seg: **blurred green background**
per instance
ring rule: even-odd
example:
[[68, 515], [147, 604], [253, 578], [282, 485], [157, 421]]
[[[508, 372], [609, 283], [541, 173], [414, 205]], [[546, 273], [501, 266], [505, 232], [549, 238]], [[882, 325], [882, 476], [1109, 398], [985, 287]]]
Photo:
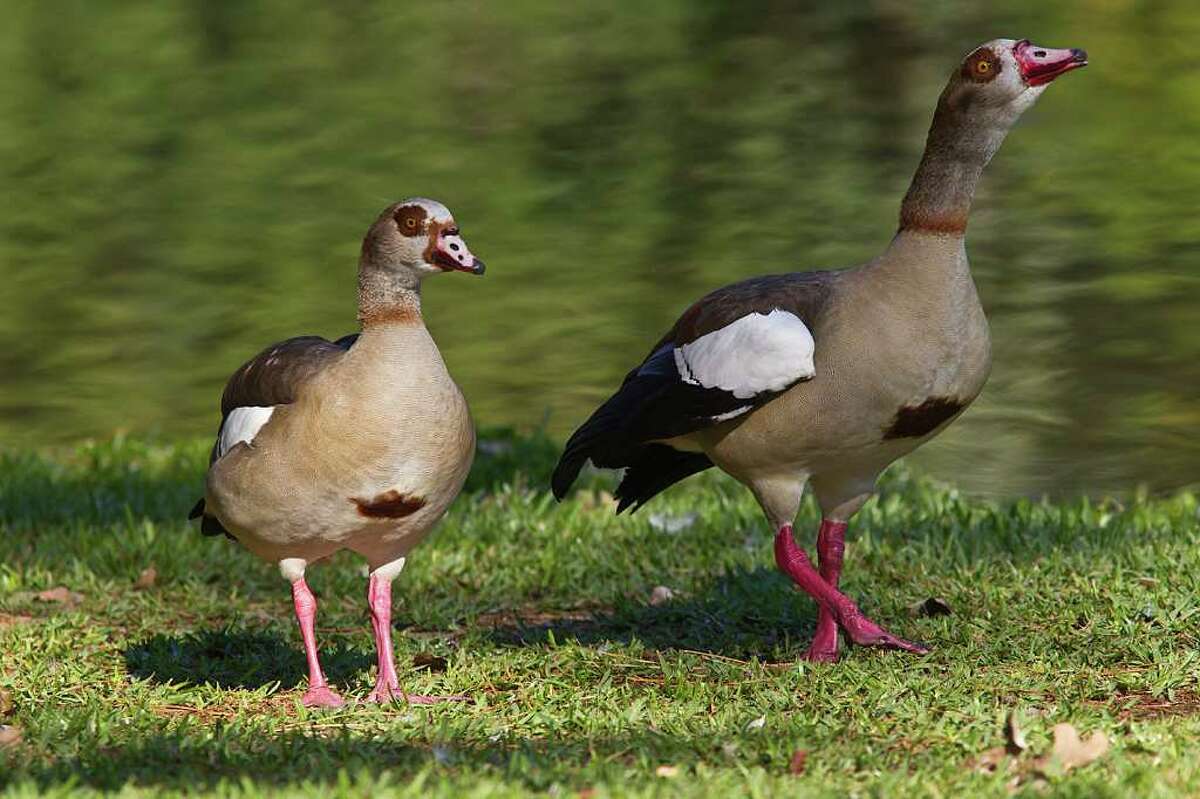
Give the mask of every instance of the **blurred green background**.
[[427, 319], [481, 424], [539, 425], [562, 437], [608, 393], [691, 299], [721, 284], [755, 274], [859, 263], [887, 245], [943, 81], [963, 52], [1000, 35], [1089, 49], [1093, 65], [1056, 83], [1015, 130], [985, 176], [970, 227], [969, 251], [993, 329], [997, 359], [986, 393], [959, 423], [912, 459], [921, 468], [988, 494], [1165, 490], [1200, 480], [1200, 69], [1200, 6], [1184, 0], [972, 3], [887, 1], [852, 3], [742, 1], [427, 3], [266, 0], [35, 3], [0, 1], [0, 445], [45, 445], [124, 430], [173, 436], [213, 433], [222, 381], [244, 359], [271, 341], [304, 332], [336, 336], [354, 329], [356, 255], [363, 230], [389, 200], [428, 195], [452, 207], [472, 249], [490, 265], [486, 278], [446, 275], [426, 284]]

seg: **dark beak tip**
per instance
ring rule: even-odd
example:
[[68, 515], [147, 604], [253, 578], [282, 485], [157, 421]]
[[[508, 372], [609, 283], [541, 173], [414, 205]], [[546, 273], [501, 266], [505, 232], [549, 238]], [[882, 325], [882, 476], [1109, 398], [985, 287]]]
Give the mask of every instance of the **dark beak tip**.
[[475, 258], [471, 271], [476, 275], [483, 275], [486, 270], [486, 266], [482, 260]]
[[1073, 60], [1076, 62], [1088, 62], [1088, 55], [1085, 49], [1078, 48], [1072, 48], [1071, 52]]

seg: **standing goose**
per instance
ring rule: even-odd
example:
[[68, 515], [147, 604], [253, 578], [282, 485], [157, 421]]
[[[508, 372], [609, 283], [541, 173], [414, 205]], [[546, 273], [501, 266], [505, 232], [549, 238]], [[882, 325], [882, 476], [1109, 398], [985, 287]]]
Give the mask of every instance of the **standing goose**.
[[[819, 603], [818, 624], [806, 660], [836, 661], [839, 626], [854, 643], [925, 653], [927, 648], [892, 635], [873, 622], [838, 588], [847, 522], [872, 494], [884, 468], [945, 428], [981, 391], [991, 366], [988, 325], [969, 271], [963, 236], [978, 177], [1014, 123], [1056, 77], [1087, 64], [1084, 50], [1040, 48], [1025, 40], [996, 39], [973, 50], [954, 71], [939, 100], [920, 165], [901, 206], [899, 230], [883, 254], [857, 268], [756, 277], [713, 291], [688, 308], [620, 387], [570, 438], [551, 479], [555, 497], [563, 498], [589, 457], [599, 467], [627, 469], [617, 491], [618, 511], [638, 507], [675, 482], [715, 465], [749, 487], [775, 530], [777, 566]], [[794, 540], [791, 528], [806, 484], [810, 482], [823, 516], [817, 538], [818, 570]]]
[[404, 694], [399, 688], [390, 639], [391, 583], [404, 566], [406, 554], [428, 533], [460, 491], [472, 463], [476, 435], [463, 394], [451, 378], [421, 315], [420, 284], [428, 275], [453, 270], [482, 274], [485, 265], [470, 253], [448, 209], [436, 201], [414, 197], [386, 208], [365, 235], [358, 270], [358, 317], [362, 332], [331, 342], [316, 336], [296, 337], [271, 346], [244, 364], [229, 378], [221, 402], [223, 418], [211, 456], [205, 495], [191, 512], [207, 535], [225, 533], [260, 557], [277, 563], [291, 587], [309, 670], [309, 686], [301, 701], [307, 706], [338, 707], [344, 702], [327, 684], [319, 664], [314, 628], [317, 603], [304, 578], [307, 565], [346, 548], [365, 557], [369, 565], [368, 601], [378, 656], [378, 679], [369, 701], [380, 702], [402, 698], [414, 703], [430, 703], [438, 698]]

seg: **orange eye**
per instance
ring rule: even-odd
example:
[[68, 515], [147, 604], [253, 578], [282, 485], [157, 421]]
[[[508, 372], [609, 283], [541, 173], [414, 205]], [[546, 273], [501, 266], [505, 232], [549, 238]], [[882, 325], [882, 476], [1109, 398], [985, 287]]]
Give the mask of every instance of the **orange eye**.
[[962, 77], [978, 83], [990, 82], [1003, 71], [1003, 63], [995, 53], [987, 48], [981, 48], [971, 53], [963, 63], [960, 73]]
[[394, 213], [394, 219], [398, 230], [403, 236], [414, 237], [420, 234], [426, 221], [426, 212], [419, 206], [409, 205], [398, 208]]

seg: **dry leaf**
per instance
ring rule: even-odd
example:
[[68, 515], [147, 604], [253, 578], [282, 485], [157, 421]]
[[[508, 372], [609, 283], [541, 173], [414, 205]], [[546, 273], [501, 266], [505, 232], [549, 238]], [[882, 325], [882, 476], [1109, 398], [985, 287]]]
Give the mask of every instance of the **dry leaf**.
[[680, 515], [673, 515], [665, 513], [653, 513], [648, 518], [650, 526], [655, 529], [670, 534], [676, 533], [691, 527], [698, 519], [698, 512], [688, 512]]
[[745, 729], [748, 731], [753, 730], [762, 729], [766, 723], [766, 716], [760, 716], [747, 724]]
[[1054, 726], [1052, 730], [1054, 742], [1051, 753], [1035, 759], [1035, 768], [1043, 772], [1055, 764], [1064, 772], [1074, 768], [1087, 765], [1101, 757], [1108, 751], [1110, 743], [1106, 735], [1099, 731], [1094, 732], [1086, 741], [1081, 739], [1077, 730], [1070, 723], [1061, 723]]
[[947, 602], [943, 599], [935, 597], [931, 597], [909, 607], [911, 615], [916, 616], [934, 617], [951, 615], [953, 611]]
[[63, 603], [69, 605], [73, 605], [77, 604], [83, 600], [83, 595], [72, 591], [64, 586], [59, 586], [54, 588], [45, 590], [36, 594], [35, 597], [38, 601], [47, 602]]
[[675, 596], [674, 592], [671, 588], [660, 585], [654, 588], [650, 594], [649, 603], [652, 606], [660, 606], [670, 601]]
[[152, 565], [141, 571], [134, 583], [134, 588], [138, 590], [145, 590], [153, 587], [157, 580], [157, 569]]
[[8, 715], [14, 710], [14, 704], [10, 693], [6, 690], [0, 689], [0, 718]]
[[794, 776], [801, 776], [805, 771], [808, 751], [803, 749], [796, 749], [793, 753], [789, 763], [788, 772]]
[[21, 742], [22, 736], [21, 731], [18, 727], [6, 725], [0, 725], [0, 747], [4, 747], [13, 746]]
[[512, 442], [503, 440], [496, 440], [482, 439], [477, 442], [477, 447], [480, 452], [487, 456], [494, 457], [507, 454], [513, 450], [513, 446]]
[[655, 772], [656, 776], [664, 778], [673, 778], [677, 776], [679, 772], [678, 766], [668, 765], [662, 765], [657, 767]]
[[602, 490], [595, 492], [588, 490], [581, 490], [576, 493], [576, 497], [581, 507], [588, 510], [611, 510], [615, 509], [617, 502], [613, 495], [606, 490]]
[[588, 787], [580, 790], [577, 794], [578, 799], [592, 799], [596, 794], [595, 788]]
[[428, 653], [419, 653], [413, 656], [412, 662], [415, 669], [420, 670], [426, 670], [437, 673], [446, 671], [448, 666], [448, 662], [446, 658]]
[[1006, 720], [1005, 730], [1006, 738], [1006, 753], [1016, 756], [1027, 749], [1028, 745], [1023, 732], [1020, 728], [1017, 715], [1016, 710], [1010, 710]]
[[0, 627], [29, 622], [33, 620], [33, 617], [26, 615], [15, 615], [0, 613]]
[[973, 771], [978, 771], [984, 773], [993, 773], [997, 771], [1000, 765], [1005, 762], [1008, 757], [1008, 753], [1005, 747], [994, 747], [970, 759], [966, 763], [966, 767]]

